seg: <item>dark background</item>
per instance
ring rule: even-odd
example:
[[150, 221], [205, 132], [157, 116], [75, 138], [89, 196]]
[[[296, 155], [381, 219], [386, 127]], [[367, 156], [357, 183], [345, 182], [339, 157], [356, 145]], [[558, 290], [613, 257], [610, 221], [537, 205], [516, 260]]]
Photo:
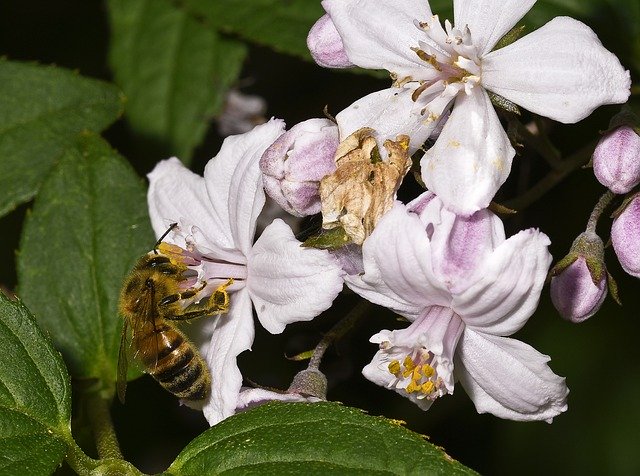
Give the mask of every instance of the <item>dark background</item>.
[[[610, 247], [607, 251], [609, 269], [618, 280], [623, 308], [608, 298], [598, 314], [583, 324], [573, 325], [561, 320], [552, 307], [545, 287], [539, 309], [517, 337], [552, 356], [551, 368], [566, 378], [570, 390], [568, 411], [551, 424], [510, 422], [488, 415], [478, 415], [460, 385], [454, 395], [440, 399], [426, 413], [395, 393], [373, 385], [359, 374], [376, 349], [367, 339], [381, 329], [397, 325], [392, 314], [377, 306], [361, 325], [328, 351], [321, 368], [329, 378], [328, 398], [391, 418], [404, 420], [410, 429], [429, 436], [431, 442], [443, 446], [451, 456], [484, 474], [640, 474], [640, 349], [638, 345], [640, 297], [637, 280], [624, 275]], [[107, 62], [109, 34], [105, 4], [96, 1], [74, 0], [54, 1], [0, 1], [0, 53], [13, 60], [31, 60], [78, 70], [82, 75], [113, 80]], [[311, 117], [320, 117], [325, 104], [334, 114], [364, 94], [386, 86], [388, 82], [360, 74], [334, 73], [305, 62], [253, 46], [242, 74], [243, 92], [263, 96], [269, 104], [267, 115], [281, 117], [290, 125]], [[165, 469], [181, 449], [207, 426], [201, 414], [185, 408], [147, 376], [129, 384], [127, 406], [114, 403], [113, 416], [125, 457], [147, 473]], [[507, 234], [535, 225], [552, 238], [551, 252], [558, 260], [568, 249], [574, 237], [584, 229], [588, 215], [603, 190], [589, 169], [579, 170], [539, 201], [506, 222]], [[271, 336], [258, 326], [254, 350], [239, 357], [242, 370], [253, 382], [286, 389], [293, 375], [304, 365], [283, 358], [313, 348], [326, 331], [355, 304], [354, 296], [344, 295], [331, 310], [310, 323], [290, 325], [283, 335]], [[552, 140], [566, 154], [598, 135], [618, 108], [607, 106], [579, 125], [552, 124]], [[8, 290], [15, 288], [15, 253], [27, 204], [0, 220], [0, 283]], [[506, 201], [548, 171], [540, 158], [524, 153], [515, 159], [512, 176], [497, 199]], [[165, 156], [132, 156], [136, 147], [124, 121], [117, 122], [104, 135], [143, 174]], [[192, 169], [199, 172], [222, 142], [213, 129], [196, 152]], [[624, 65], [626, 48], [614, 30], [605, 30], [592, 23], [608, 48], [619, 54]], [[415, 196], [415, 184], [407, 184], [400, 193], [404, 197]], [[608, 237], [609, 220], [604, 219], [600, 230], [605, 241]]]

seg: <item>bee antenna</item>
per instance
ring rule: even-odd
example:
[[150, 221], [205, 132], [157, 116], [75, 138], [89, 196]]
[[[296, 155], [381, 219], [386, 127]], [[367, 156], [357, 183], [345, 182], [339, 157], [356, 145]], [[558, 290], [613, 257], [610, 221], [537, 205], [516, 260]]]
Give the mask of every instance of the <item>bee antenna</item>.
[[173, 229], [177, 227], [178, 223], [176, 222], [172, 223], [169, 227], [158, 240], [154, 246], [153, 250], [157, 255], [157, 249], [164, 239]]

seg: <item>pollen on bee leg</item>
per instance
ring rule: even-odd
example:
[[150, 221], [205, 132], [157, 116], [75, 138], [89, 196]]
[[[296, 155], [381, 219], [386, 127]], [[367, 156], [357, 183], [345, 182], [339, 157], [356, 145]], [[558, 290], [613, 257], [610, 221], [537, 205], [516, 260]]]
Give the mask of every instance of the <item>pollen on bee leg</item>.
[[233, 278], [229, 278], [226, 283], [219, 286], [214, 292], [209, 299], [210, 304], [212, 308], [221, 313], [228, 311], [230, 300], [229, 295], [226, 289], [233, 284], [234, 281]]

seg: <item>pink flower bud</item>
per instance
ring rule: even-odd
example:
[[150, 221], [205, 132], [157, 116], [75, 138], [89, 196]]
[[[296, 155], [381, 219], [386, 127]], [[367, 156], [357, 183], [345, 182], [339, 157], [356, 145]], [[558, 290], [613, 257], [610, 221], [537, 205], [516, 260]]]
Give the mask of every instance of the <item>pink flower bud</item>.
[[334, 157], [339, 141], [338, 127], [327, 119], [311, 119], [297, 124], [278, 138], [264, 153], [260, 161], [260, 168], [263, 174], [263, 183], [267, 194], [285, 210], [293, 215], [302, 217], [319, 213], [321, 209], [319, 190], [319, 182], [325, 176], [334, 172], [336, 168]]
[[608, 132], [601, 138], [593, 154], [593, 167], [594, 173], [599, 182], [617, 194], [624, 194], [640, 183], [640, 137], [631, 127], [623, 125]]
[[342, 40], [334, 24], [327, 13], [314, 24], [309, 32], [307, 39], [307, 45], [310, 51], [311, 55], [318, 65], [329, 68], [346, 68], [354, 66], [348, 59]]
[[640, 279], [640, 195], [636, 195], [614, 221], [611, 230], [611, 239], [614, 250], [623, 269], [629, 274]]
[[597, 284], [595, 284], [584, 257], [580, 257], [572, 263], [551, 280], [551, 298], [554, 305], [563, 318], [574, 323], [578, 323], [587, 319], [597, 312], [607, 295], [607, 282], [605, 272]]

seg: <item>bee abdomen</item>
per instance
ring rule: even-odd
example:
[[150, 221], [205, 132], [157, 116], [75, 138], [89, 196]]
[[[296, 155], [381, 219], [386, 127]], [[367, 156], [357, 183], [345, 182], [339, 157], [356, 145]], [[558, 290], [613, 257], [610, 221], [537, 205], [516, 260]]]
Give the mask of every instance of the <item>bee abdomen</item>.
[[165, 344], [163, 348], [158, 350], [157, 363], [148, 367], [151, 374], [163, 387], [181, 399], [193, 401], [201, 401], [208, 397], [210, 385], [209, 373], [204, 361], [192, 344], [178, 331], [166, 325], [157, 331], [161, 334], [159, 341]]

